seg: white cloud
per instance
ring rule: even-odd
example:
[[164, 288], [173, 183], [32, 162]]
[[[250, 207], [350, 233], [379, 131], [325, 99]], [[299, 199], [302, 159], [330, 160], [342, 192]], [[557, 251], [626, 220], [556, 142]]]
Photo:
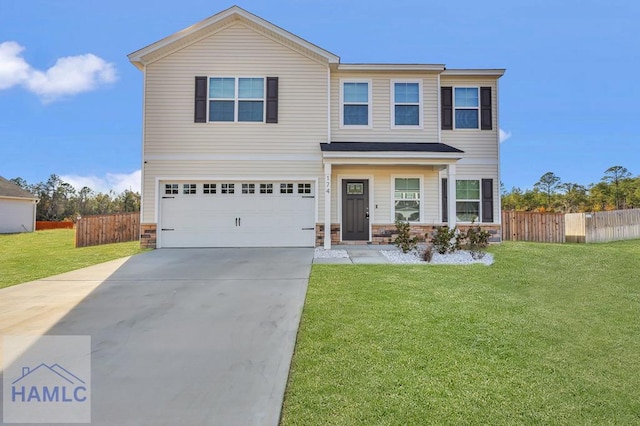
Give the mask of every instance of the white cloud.
[[510, 131], [506, 131], [500, 128], [499, 131], [500, 143], [502, 143], [511, 138], [512, 134]]
[[54, 66], [45, 71], [38, 70], [30, 66], [20, 55], [25, 48], [13, 41], [0, 43], [0, 90], [20, 85], [39, 96], [45, 104], [64, 97], [93, 90], [102, 84], [111, 83], [116, 80], [116, 73], [114, 65], [93, 54], [88, 54], [59, 58]]
[[7, 89], [19, 84], [27, 80], [29, 76], [31, 68], [29, 65], [19, 54], [25, 49], [17, 43], [12, 41], [0, 43], [0, 90]]
[[68, 175], [61, 175], [60, 177], [63, 181], [72, 185], [77, 190], [81, 190], [84, 186], [88, 187], [97, 193], [98, 192], [106, 193], [112, 190], [117, 194], [119, 194], [126, 190], [130, 190], [134, 192], [140, 192], [141, 188], [141, 171], [137, 170], [129, 174], [106, 173], [104, 177], [92, 176]]

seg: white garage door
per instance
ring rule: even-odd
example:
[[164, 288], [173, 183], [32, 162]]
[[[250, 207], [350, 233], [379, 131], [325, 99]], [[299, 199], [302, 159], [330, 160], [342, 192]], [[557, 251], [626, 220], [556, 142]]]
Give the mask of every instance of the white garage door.
[[160, 208], [159, 227], [161, 247], [313, 247], [315, 238], [315, 190], [313, 182], [296, 181], [286, 182], [213, 182], [162, 182], [160, 186]]

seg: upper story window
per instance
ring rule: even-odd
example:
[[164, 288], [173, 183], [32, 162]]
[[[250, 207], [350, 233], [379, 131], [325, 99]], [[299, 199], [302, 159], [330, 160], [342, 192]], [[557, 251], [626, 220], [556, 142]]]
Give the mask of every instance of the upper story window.
[[371, 127], [371, 81], [342, 81], [341, 90], [341, 113], [342, 117], [341, 124], [344, 126], [350, 126]]
[[456, 129], [479, 129], [479, 110], [480, 106], [479, 97], [479, 90], [477, 87], [473, 88], [467, 87], [456, 87], [454, 91], [455, 126]]
[[440, 103], [441, 113], [441, 130], [468, 129], [493, 130], [493, 105], [494, 101], [491, 87], [460, 87], [442, 86]]
[[214, 122], [264, 122], [265, 87], [264, 78], [245, 78], [223, 77], [213, 77], [209, 79], [209, 121]]
[[410, 126], [417, 127], [421, 126], [421, 109], [422, 104], [421, 85], [419, 81], [392, 81], [392, 99], [393, 103], [392, 122], [392, 127], [401, 127]]

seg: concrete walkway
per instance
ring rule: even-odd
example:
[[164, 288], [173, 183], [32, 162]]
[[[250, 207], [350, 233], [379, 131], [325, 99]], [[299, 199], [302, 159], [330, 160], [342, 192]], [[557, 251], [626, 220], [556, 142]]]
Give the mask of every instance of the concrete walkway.
[[391, 245], [333, 245], [331, 250], [345, 250], [349, 257], [347, 258], [318, 258], [314, 259], [314, 264], [381, 264], [392, 263], [379, 251], [384, 250], [396, 250], [398, 247]]
[[0, 332], [4, 335], [45, 334], [56, 335], [90, 335], [92, 340], [92, 425], [166, 424], [213, 425], [277, 425], [308, 281], [313, 254], [313, 249], [162, 249], [53, 277], [0, 290]]

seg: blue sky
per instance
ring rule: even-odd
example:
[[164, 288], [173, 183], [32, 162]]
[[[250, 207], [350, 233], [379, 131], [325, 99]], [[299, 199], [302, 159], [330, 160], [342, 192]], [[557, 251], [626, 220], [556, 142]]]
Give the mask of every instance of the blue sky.
[[[500, 126], [506, 136], [501, 145], [502, 180], [506, 187], [530, 188], [546, 171], [552, 171], [566, 182], [585, 184], [597, 182], [608, 167], [619, 164], [640, 175], [640, 113], [640, 90], [636, 80], [640, 69], [640, 3], [636, 0], [543, 0], [523, 2], [511, 0], [407, 1], [314, 0], [260, 1], [237, 1], [237, 5], [341, 57], [342, 63], [444, 63], [450, 68], [508, 68], [500, 83]], [[8, 178], [21, 177], [34, 184], [55, 173], [77, 186], [87, 185], [96, 190], [138, 190], [141, 146], [142, 74], [127, 61], [126, 55], [235, 4], [230, 2], [195, 0], [127, 0], [1, 0], [0, 5], [0, 175]]]

